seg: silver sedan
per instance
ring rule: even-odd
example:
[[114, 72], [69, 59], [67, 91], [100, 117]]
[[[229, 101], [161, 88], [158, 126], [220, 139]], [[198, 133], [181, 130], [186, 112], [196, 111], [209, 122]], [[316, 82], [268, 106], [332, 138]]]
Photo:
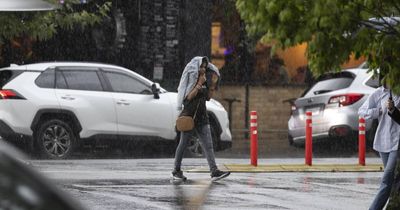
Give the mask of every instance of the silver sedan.
[[[296, 99], [292, 105], [292, 111], [291, 116], [288, 122], [288, 136], [290, 144], [300, 145], [304, 145], [305, 139], [305, 113], [309, 111], [312, 112], [312, 130], [313, 142], [320, 141], [325, 141], [333, 138], [338, 139], [356, 139], [358, 131], [358, 115], [357, 113], [359, 108], [367, 98], [379, 85], [378, 79], [373, 76], [372, 72], [368, 72], [364, 66], [356, 69], [350, 69], [344, 70], [338, 73], [331, 73], [323, 75], [319, 79], [310, 89], [306, 90], [300, 98]], [[374, 135], [375, 122], [367, 122], [366, 126], [367, 134], [367, 139]]]

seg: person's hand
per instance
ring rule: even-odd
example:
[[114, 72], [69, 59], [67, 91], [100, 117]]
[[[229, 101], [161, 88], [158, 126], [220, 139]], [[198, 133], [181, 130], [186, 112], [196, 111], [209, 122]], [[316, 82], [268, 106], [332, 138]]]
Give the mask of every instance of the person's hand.
[[393, 100], [389, 99], [388, 100], [386, 103], [386, 106], [390, 112], [391, 111], [394, 109], [394, 104]]
[[206, 82], [206, 75], [204, 74], [199, 74], [199, 78], [197, 84], [201, 86]]

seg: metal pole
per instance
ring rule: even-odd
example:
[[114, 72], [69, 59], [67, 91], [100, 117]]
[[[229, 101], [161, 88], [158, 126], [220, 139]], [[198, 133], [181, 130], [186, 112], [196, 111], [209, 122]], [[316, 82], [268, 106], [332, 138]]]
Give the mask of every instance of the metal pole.
[[258, 154], [258, 143], [257, 118], [257, 112], [255, 111], [251, 111], [250, 118], [251, 122], [250, 123], [250, 134], [251, 138], [250, 143], [250, 151], [251, 161], [251, 165], [256, 166], [257, 166]]
[[[249, 128], [249, 119], [248, 115], [249, 111], [249, 86], [248, 82], [246, 82], [245, 89], [245, 114], [246, 112], [245, 117], [245, 129], [248, 130]], [[248, 133], [249, 132], [245, 132], [245, 139], [248, 139], [249, 138]]]
[[312, 112], [306, 112], [306, 129], [305, 127], [306, 133], [305, 151], [305, 164], [311, 166], [312, 164]]
[[365, 119], [361, 117], [359, 117], [359, 164], [363, 166], [365, 166], [365, 159], [366, 147], [365, 130]]

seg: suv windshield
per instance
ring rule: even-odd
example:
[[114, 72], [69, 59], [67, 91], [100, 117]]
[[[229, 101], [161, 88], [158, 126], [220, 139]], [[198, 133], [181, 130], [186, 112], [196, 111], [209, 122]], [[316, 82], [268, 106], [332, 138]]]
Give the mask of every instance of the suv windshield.
[[337, 90], [346, 88], [350, 86], [355, 77], [356, 76], [352, 73], [348, 72], [341, 72], [337, 73], [334, 73], [322, 75], [318, 80], [318, 82], [307, 91], [302, 95], [306, 97], [307, 97], [321, 94]]

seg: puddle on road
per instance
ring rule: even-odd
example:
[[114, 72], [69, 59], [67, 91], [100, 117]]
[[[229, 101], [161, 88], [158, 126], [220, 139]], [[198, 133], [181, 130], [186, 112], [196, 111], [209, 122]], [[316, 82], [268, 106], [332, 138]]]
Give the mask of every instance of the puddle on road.
[[[88, 193], [103, 194], [106, 196], [111, 196], [115, 198], [125, 196], [124, 198], [131, 196], [137, 200], [140, 199], [152, 202], [164, 203], [173, 203], [179, 209], [201, 209], [205, 201], [206, 201], [211, 190], [215, 186], [226, 186], [222, 183], [213, 183], [208, 179], [189, 180], [181, 184], [172, 184], [169, 179], [130, 179], [128, 180], [109, 180], [79, 181], [69, 185], [64, 185], [64, 188], [74, 189], [82, 193]], [[137, 187], [145, 191], [151, 186], [152, 187], [160, 188], [157, 193], [149, 194], [144, 193], [139, 195]], [[115, 190], [119, 188], [135, 188], [135, 190]], [[156, 194], [161, 192], [165, 193], [162, 196]], [[171, 193], [167, 192], [171, 191]]]
[[120, 180], [116, 180], [112, 179], [114, 180], [87, 180], [77, 181], [72, 185], [79, 185], [89, 187], [94, 187], [98, 188], [105, 187], [110, 188], [110, 186], [115, 188], [122, 187], [132, 186], [133, 187], [139, 185], [165, 185], [170, 184], [170, 179], [132, 179]]

